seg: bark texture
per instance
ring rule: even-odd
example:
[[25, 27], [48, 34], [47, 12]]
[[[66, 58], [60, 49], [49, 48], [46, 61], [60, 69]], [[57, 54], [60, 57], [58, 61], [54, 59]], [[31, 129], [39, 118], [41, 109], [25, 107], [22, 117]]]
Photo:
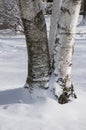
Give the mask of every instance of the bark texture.
[[0, 29], [4, 29], [8, 28], [12, 29], [16, 29], [19, 25], [22, 26], [22, 23], [20, 17], [19, 9], [17, 4], [17, 0], [0, 0], [0, 23], [2, 23], [2, 26], [1, 24]]
[[55, 41], [55, 49], [54, 53], [55, 71], [54, 73], [57, 75], [57, 79], [56, 84], [55, 93], [58, 97], [58, 102], [62, 104], [66, 103], [74, 97], [75, 99], [76, 97], [76, 95], [75, 95], [72, 83], [71, 75], [72, 63], [72, 57], [74, 50], [74, 44], [75, 32], [78, 19], [81, 4], [81, 0], [63, 0], [62, 2], [61, 11], [60, 15], [59, 20], [57, 23], [57, 35]]
[[30, 86], [28, 87], [32, 89], [35, 87], [48, 88], [49, 74], [50, 69], [49, 58], [48, 42], [47, 37], [46, 26], [45, 21], [42, 10], [41, 11], [39, 0], [19, 0], [19, 4], [21, 15], [21, 17], [23, 22], [24, 28], [26, 39], [27, 46], [28, 58], [28, 74], [26, 83]]

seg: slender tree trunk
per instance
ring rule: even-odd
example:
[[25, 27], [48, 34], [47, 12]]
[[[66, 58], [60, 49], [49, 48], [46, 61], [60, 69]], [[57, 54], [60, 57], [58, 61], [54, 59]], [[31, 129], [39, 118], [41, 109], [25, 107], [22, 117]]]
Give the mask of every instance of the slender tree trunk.
[[85, 25], [86, 27], [86, 0], [84, 0], [84, 10], [83, 21], [82, 19], [83, 25]]
[[86, 26], [86, 0], [83, 0], [83, 4], [82, 2], [83, 6], [82, 4], [83, 9], [82, 7], [83, 11], [83, 18], [80, 24], [78, 25], [81, 26]]
[[62, 104], [66, 103], [74, 97], [76, 97], [73, 86], [71, 77], [72, 61], [72, 57], [74, 49], [74, 44], [75, 32], [78, 19], [81, 4], [81, 0], [63, 0], [61, 8], [61, 11], [58, 23], [57, 24], [57, 34], [55, 42], [55, 51], [54, 55], [55, 65], [55, 74], [57, 74], [57, 80], [55, 84], [56, 85], [55, 90], [55, 95], [58, 96], [58, 102]]
[[61, 5], [61, 1], [63, 0], [54, 0], [53, 2], [52, 13], [51, 20], [50, 24], [51, 22], [50, 26], [49, 39], [49, 55], [50, 53], [51, 65], [53, 63], [53, 59], [54, 59], [53, 55], [54, 47], [55, 43], [54, 45], [55, 41], [55, 37], [56, 31], [57, 22], [59, 18], [60, 9]]
[[50, 67], [49, 60], [49, 55], [48, 44], [46, 28], [45, 20], [43, 14], [43, 13], [40, 7], [39, 0], [19, 0], [19, 4], [21, 15], [22, 20], [23, 22], [24, 28], [26, 39], [27, 46], [28, 58], [28, 74], [26, 83], [28, 84], [31, 89], [35, 87], [48, 88], [49, 74]]
[[83, 17], [86, 21], [86, 0], [84, 0], [84, 13]]

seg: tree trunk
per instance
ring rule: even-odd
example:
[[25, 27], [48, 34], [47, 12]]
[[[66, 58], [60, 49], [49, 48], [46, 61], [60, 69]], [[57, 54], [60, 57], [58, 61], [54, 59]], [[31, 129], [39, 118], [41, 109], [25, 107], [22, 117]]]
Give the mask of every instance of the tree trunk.
[[83, 12], [83, 18], [79, 25], [80, 26], [86, 26], [86, 1], [84, 0], [83, 1], [82, 5], [83, 3], [82, 7], [84, 8], [82, 8]]
[[51, 22], [50, 26], [49, 39], [49, 52], [51, 61], [51, 65], [52, 65], [54, 57], [53, 58], [54, 47], [55, 43], [54, 45], [55, 41], [55, 37], [56, 31], [57, 22], [59, 18], [60, 9], [61, 5], [61, 1], [63, 0], [54, 0], [53, 2], [52, 13], [51, 20], [50, 24]]
[[55, 85], [56, 85], [55, 90], [55, 95], [58, 96], [58, 102], [62, 104], [66, 103], [74, 97], [76, 97], [75, 93], [74, 92], [71, 76], [72, 62], [72, 57], [74, 50], [74, 44], [75, 32], [78, 19], [81, 4], [81, 0], [63, 0], [61, 8], [61, 11], [58, 23], [57, 24], [57, 35], [55, 41], [55, 51], [54, 55], [55, 69], [55, 74], [57, 75], [57, 79]]
[[84, 15], [83, 16], [85, 19], [86, 21], [86, 0], [84, 0]]
[[19, 4], [21, 15], [21, 17], [23, 22], [24, 28], [26, 39], [27, 46], [28, 58], [28, 74], [27, 78], [26, 85], [29, 85], [29, 87], [31, 90], [36, 87], [46, 88], [50, 87], [48, 86], [49, 76], [50, 66], [49, 61], [50, 63], [49, 55], [48, 44], [46, 28], [45, 20], [43, 14], [43, 13], [40, 7], [39, 0], [19, 0]]
[[84, 13], [82, 22], [83, 23], [81, 24], [86, 26], [86, 0], [84, 0]]

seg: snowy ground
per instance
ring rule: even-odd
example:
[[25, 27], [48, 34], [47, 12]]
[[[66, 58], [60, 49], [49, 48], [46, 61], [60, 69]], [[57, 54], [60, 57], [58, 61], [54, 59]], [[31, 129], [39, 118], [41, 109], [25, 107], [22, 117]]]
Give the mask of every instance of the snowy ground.
[[17, 36], [16, 38], [16, 36], [12, 37], [2, 37], [1, 35], [0, 40], [0, 88], [4, 89], [5, 87], [5, 89], [11, 87], [11, 88], [23, 86], [25, 82], [26, 77], [27, 63], [26, 65], [27, 60], [26, 53], [26, 49], [24, 36], [21, 37], [21, 38]]
[[[10, 36], [4, 35], [6, 36], [0, 35], [0, 130], [86, 130], [86, 100], [85, 102], [86, 96], [86, 53], [86, 36], [85, 31], [86, 33], [86, 27], [78, 27], [77, 32], [82, 33], [78, 35], [77, 35], [75, 43], [75, 53], [73, 59], [73, 80], [75, 88], [78, 98], [72, 102], [69, 103], [64, 105], [59, 105], [52, 95], [48, 90], [42, 93], [42, 90], [40, 90], [42, 95], [41, 95], [40, 99], [39, 96], [36, 98], [31, 95], [33, 94], [29, 94], [27, 90], [23, 88], [27, 75], [27, 56], [25, 42], [24, 36]], [[49, 18], [46, 19], [47, 23], [49, 22]]]

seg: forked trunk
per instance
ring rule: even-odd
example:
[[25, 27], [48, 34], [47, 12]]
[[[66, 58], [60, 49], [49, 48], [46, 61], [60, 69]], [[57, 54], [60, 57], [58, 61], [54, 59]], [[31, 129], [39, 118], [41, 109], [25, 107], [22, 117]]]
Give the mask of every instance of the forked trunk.
[[26, 85], [28, 84], [31, 89], [35, 87], [48, 88], [49, 74], [50, 66], [49, 61], [50, 63], [49, 55], [48, 44], [46, 28], [45, 20], [43, 14], [42, 9], [41, 11], [39, 0], [19, 0], [19, 4], [21, 15], [22, 20], [23, 22], [24, 28], [26, 39], [27, 46], [28, 58], [28, 74], [27, 78]]
[[74, 90], [71, 77], [72, 61], [72, 57], [74, 50], [74, 44], [75, 32], [78, 19], [81, 4], [81, 0], [63, 0], [61, 8], [61, 11], [59, 20], [57, 24], [57, 34], [55, 42], [55, 50], [54, 54], [55, 70], [54, 72], [57, 77], [55, 92], [56, 96], [58, 96], [58, 102], [62, 104], [67, 103], [70, 99], [71, 101], [72, 97], [76, 97], [75, 93], [74, 95]]

